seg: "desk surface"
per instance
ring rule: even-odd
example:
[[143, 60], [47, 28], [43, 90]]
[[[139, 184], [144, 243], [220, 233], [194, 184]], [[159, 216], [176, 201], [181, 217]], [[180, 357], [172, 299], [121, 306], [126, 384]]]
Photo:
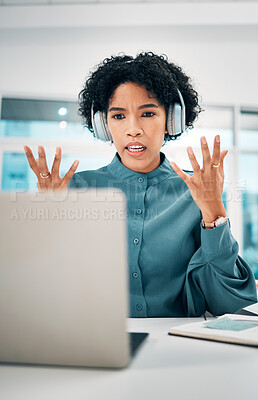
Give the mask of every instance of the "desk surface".
[[180, 400], [198, 400], [202, 399], [217, 400], [258, 400], [258, 349], [249, 347], [171, 336], [167, 334], [169, 328], [187, 322], [197, 321], [200, 319], [166, 319], [130, 319], [128, 323], [130, 331], [151, 333], [145, 341], [127, 368], [123, 370], [113, 370], [35, 366], [22, 366], [0, 365], [0, 400], [7, 400], [127, 400], [165, 400], [169, 399]]

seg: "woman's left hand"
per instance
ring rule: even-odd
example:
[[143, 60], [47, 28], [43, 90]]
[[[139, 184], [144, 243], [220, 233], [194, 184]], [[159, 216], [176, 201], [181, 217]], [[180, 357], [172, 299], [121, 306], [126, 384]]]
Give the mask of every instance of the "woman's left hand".
[[191, 147], [187, 148], [189, 158], [193, 168], [194, 174], [190, 176], [184, 172], [173, 162], [170, 163], [175, 172], [181, 177], [188, 187], [193, 198], [201, 211], [204, 222], [212, 222], [219, 216], [226, 216], [225, 209], [222, 201], [222, 197], [224, 178], [223, 161], [228, 151], [226, 150], [220, 152], [220, 136], [217, 135], [214, 140], [214, 145], [212, 157], [211, 157], [205, 136], [201, 138], [201, 147], [203, 158], [203, 166], [201, 169], [198, 163]]

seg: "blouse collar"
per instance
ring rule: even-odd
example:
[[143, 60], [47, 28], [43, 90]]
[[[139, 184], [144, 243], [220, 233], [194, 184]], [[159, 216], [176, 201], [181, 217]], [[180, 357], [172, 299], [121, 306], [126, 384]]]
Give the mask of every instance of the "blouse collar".
[[161, 152], [161, 162], [159, 166], [154, 170], [150, 172], [146, 173], [142, 173], [131, 170], [124, 166], [120, 160], [118, 153], [116, 153], [112, 161], [107, 167], [110, 173], [118, 179], [130, 184], [135, 185], [142, 185], [143, 182], [145, 185], [150, 186], [154, 185], [168, 178], [176, 175], [164, 153]]

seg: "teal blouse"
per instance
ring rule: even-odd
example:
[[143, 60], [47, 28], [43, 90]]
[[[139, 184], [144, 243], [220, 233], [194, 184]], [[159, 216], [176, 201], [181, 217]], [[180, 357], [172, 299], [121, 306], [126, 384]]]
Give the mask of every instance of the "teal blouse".
[[161, 152], [161, 163], [158, 168], [148, 173], [140, 173], [132, 171], [122, 164], [117, 153], [110, 164], [99, 169], [75, 173], [68, 188], [102, 187], [111, 187], [120, 188], [127, 196], [128, 218], [130, 300], [130, 311], [131, 317], [169, 317], [200, 316], [207, 311], [216, 316], [227, 312], [232, 313], [239, 309], [257, 301], [255, 280], [251, 268], [238, 254], [238, 244], [232, 235], [229, 222], [212, 229], [206, 230], [201, 227], [201, 214], [200, 210], [194, 201], [186, 184], [174, 171], [165, 156]]

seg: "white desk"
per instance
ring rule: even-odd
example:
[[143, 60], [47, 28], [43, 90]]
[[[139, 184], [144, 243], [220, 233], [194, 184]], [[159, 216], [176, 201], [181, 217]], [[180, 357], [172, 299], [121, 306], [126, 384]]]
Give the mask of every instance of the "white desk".
[[19, 366], [0, 365], [0, 400], [122, 400], [185, 400], [205, 399], [210, 400], [258, 400], [258, 349], [254, 348], [171, 336], [167, 335], [169, 328], [188, 321], [192, 323], [193, 319], [130, 319], [129, 324], [129, 330], [139, 332], [149, 332], [150, 334], [127, 369], [121, 370], [101, 370], [97, 369]]

